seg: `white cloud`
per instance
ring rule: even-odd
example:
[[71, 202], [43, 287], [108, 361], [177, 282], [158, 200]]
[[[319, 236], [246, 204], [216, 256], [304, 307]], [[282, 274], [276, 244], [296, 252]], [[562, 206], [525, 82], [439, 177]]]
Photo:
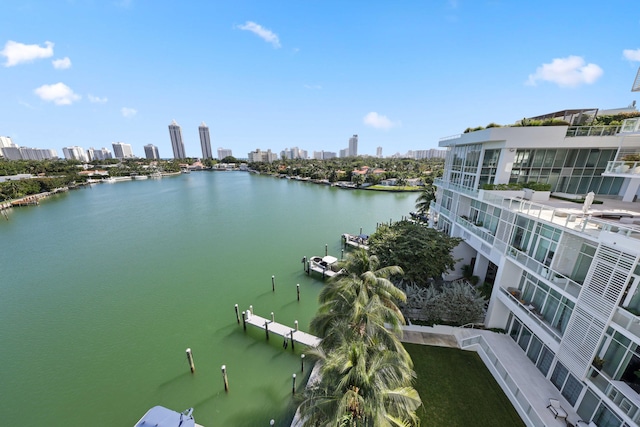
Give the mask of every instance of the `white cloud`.
[[34, 93], [44, 100], [55, 103], [57, 105], [69, 105], [82, 98], [73, 92], [73, 90], [63, 83], [60, 82], [52, 85], [44, 85], [34, 90]]
[[6, 42], [4, 49], [0, 53], [3, 56], [7, 58], [7, 62], [5, 63], [5, 67], [9, 67], [17, 65], [21, 63], [31, 62], [40, 58], [47, 58], [53, 56], [53, 49], [54, 43], [46, 41], [44, 47], [34, 44], [28, 45], [10, 40]]
[[267, 42], [272, 44], [276, 49], [281, 47], [279, 39], [277, 35], [270, 30], [267, 29], [258, 24], [251, 21], [247, 21], [244, 25], [238, 25], [237, 28], [243, 30], [249, 31], [254, 33]]
[[526, 84], [535, 86], [537, 81], [541, 80], [555, 83], [562, 87], [575, 87], [584, 84], [592, 84], [603, 74], [603, 70], [597, 65], [592, 63], [586, 64], [584, 58], [577, 56], [570, 56], [566, 58], [557, 58], [548, 64], [544, 64], [536, 69], [536, 73], [530, 75]]
[[66, 57], [62, 59], [57, 59], [52, 61], [53, 67], [56, 69], [67, 69], [71, 67], [71, 61], [69, 57]]
[[95, 103], [102, 104], [106, 103], [108, 100], [106, 97], [102, 98], [95, 96], [91, 95], [93, 94], [88, 94], [88, 98], [91, 103]]
[[640, 48], [635, 50], [627, 49], [623, 50], [623, 54], [624, 58], [630, 61], [640, 61]]
[[128, 118], [134, 117], [137, 113], [137, 110], [132, 108], [124, 107], [122, 107], [121, 110], [123, 117]]
[[401, 125], [401, 122], [394, 122], [385, 116], [381, 115], [376, 112], [370, 112], [363, 117], [363, 123], [374, 128], [379, 129], [388, 130], [394, 127]]
[[305, 84], [304, 87], [308, 89], [317, 90], [321, 90], [322, 88], [322, 86], [318, 85], [311, 85]]

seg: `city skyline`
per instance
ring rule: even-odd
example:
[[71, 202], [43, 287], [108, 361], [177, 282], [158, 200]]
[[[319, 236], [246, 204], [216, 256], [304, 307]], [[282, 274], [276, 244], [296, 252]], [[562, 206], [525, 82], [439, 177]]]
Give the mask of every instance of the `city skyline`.
[[[296, 145], [311, 151], [339, 152], [345, 145], [345, 135], [359, 134], [359, 154], [375, 155], [378, 146], [388, 155], [438, 147], [438, 139], [493, 122], [504, 125], [551, 110], [592, 107], [613, 108], [633, 102], [629, 89], [640, 63], [640, 45], [630, 37], [640, 25], [636, 16], [623, 12], [630, 3], [621, 0], [594, 15], [592, 8], [541, 1], [534, 7], [497, 1], [475, 2], [456, 0], [398, 5], [374, 1], [364, 10], [358, 5], [328, 1], [320, 5], [285, 2], [276, 6], [250, 1], [243, 7], [231, 3], [177, 4], [161, 0], [151, 3], [134, 0], [54, 2], [6, 0], [0, 22], [4, 29], [0, 45], [0, 85], [5, 101], [0, 109], [0, 135], [9, 136], [18, 146], [55, 149], [60, 157], [65, 146], [102, 147], [121, 140], [133, 146], [135, 156], [144, 157], [143, 146], [153, 143], [166, 158], [172, 150], [164, 127], [174, 118], [182, 125], [186, 157], [201, 157], [197, 125], [203, 120], [215, 124], [212, 144], [245, 154], [260, 146], [275, 150]], [[169, 23], [177, 27], [170, 35], [163, 31]]]

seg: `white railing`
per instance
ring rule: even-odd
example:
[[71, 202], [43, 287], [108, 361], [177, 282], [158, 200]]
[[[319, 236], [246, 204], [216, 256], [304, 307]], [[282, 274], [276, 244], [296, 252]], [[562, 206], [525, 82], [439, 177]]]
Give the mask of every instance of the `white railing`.
[[540, 312], [541, 308], [534, 307], [533, 309], [528, 307], [532, 307], [529, 302], [523, 302], [510, 293], [507, 289], [500, 288], [502, 292], [506, 295], [518, 305], [533, 321], [553, 337], [556, 342], [560, 343], [561, 339], [562, 339], [561, 332], [551, 326], [545, 321], [544, 321]]
[[531, 404], [518, 386], [513, 380], [504, 366], [482, 335], [479, 335], [461, 340], [461, 349], [473, 349], [478, 353], [485, 364], [519, 413], [526, 425], [532, 427], [546, 427], [544, 423]]
[[609, 161], [605, 170], [604, 174], [616, 174], [635, 175], [640, 177], [640, 162], [620, 161]]
[[592, 136], [609, 136], [616, 135], [620, 130], [622, 126], [616, 125], [610, 125], [606, 126], [602, 125], [603, 126], [572, 126], [568, 127], [566, 136], [569, 137]]

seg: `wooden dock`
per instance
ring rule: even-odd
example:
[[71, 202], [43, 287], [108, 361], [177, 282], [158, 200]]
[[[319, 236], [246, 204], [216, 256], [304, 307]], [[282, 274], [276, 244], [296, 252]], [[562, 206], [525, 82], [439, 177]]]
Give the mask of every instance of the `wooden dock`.
[[292, 346], [292, 350], [294, 347], [294, 342], [303, 344], [309, 347], [316, 347], [320, 344], [321, 339], [310, 334], [288, 326], [273, 321], [251, 313], [251, 310], [246, 310], [243, 323], [257, 327], [265, 331], [266, 334], [273, 334], [290, 339]]

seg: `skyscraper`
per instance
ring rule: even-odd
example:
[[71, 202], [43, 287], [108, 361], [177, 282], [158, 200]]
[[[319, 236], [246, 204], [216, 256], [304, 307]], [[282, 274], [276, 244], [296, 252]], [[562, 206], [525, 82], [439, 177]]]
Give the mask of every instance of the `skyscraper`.
[[173, 152], [175, 159], [181, 159], [186, 158], [185, 150], [182, 138], [181, 128], [174, 119], [169, 126], [169, 130]]
[[377, 147], [376, 153], [376, 157], [378, 158], [382, 158], [382, 147], [378, 146], [380, 147]]
[[357, 155], [358, 135], [353, 134], [355, 135], [349, 139], [349, 156], [355, 157]]
[[199, 127], [199, 133], [202, 152], [202, 159], [213, 159], [210, 140], [209, 129], [203, 121]]
[[145, 155], [146, 159], [159, 159], [159, 152], [157, 146], [156, 146], [152, 144], [149, 144], [144, 146]]
[[119, 142], [115, 143], [112, 143], [113, 150], [115, 158], [120, 159], [131, 158], [135, 157], [133, 154], [131, 145], [124, 143]]

